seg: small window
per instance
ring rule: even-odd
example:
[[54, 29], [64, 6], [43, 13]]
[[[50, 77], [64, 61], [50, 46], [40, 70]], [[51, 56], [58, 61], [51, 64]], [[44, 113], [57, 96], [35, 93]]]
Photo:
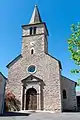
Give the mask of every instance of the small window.
[[30, 29], [30, 35], [32, 35], [32, 26]]
[[34, 52], [33, 48], [31, 51], [31, 54], [35, 53]]
[[35, 66], [32, 65], [28, 67], [28, 72], [35, 72]]
[[33, 34], [36, 34], [36, 27], [34, 27], [33, 32]]
[[67, 90], [63, 90], [63, 99], [66, 99], [67, 98], [66, 91]]

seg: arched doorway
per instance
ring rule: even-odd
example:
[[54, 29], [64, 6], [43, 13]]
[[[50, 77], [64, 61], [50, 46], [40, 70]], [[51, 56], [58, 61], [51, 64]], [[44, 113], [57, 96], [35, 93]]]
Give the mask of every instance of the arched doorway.
[[33, 88], [29, 88], [26, 93], [26, 110], [37, 110], [37, 93], [36, 89]]

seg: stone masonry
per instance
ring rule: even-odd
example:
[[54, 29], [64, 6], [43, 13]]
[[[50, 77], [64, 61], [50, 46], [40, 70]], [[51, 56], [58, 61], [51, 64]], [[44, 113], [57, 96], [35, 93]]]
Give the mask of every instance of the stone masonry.
[[[62, 83], [61, 78], [62, 80], [61, 73], [61, 65], [60, 61], [53, 57], [48, 54], [48, 39], [47, 41], [48, 31], [46, 25], [41, 19], [37, 6], [35, 6], [33, 14], [31, 19], [30, 24], [21, 26], [23, 30], [22, 37], [22, 50], [21, 54], [17, 57], [11, 62], [7, 65], [8, 69], [8, 79], [7, 90], [8, 90], [12, 91], [21, 102], [21, 109], [26, 109], [25, 104], [26, 106], [26, 94], [28, 89], [32, 88], [36, 89], [37, 93], [37, 110], [43, 110], [56, 112], [60, 112], [63, 110], [62, 101], [62, 88], [64, 87], [61, 87]], [[35, 66], [35, 71], [33, 72], [29, 72], [28, 70], [29, 66]], [[34, 30], [34, 26], [36, 29], [36, 34], [30, 34], [30, 29]], [[31, 50], [33, 49], [33, 54], [31, 54]], [[73, 100], [72, 98], [71, 103]], [[33, 76], [33, 81], [32, 79]], [[73, 84], [75, 83], [74, 81]], [[76, 102], [76, 99], [75, 100]]]

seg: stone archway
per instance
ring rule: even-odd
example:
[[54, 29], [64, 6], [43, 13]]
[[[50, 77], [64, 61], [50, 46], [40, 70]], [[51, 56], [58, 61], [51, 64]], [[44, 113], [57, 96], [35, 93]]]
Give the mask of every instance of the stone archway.
[[37, 110], [37, 93], [36, 89], [33, 88], [29, 88], [26, 93], [26, 110]]

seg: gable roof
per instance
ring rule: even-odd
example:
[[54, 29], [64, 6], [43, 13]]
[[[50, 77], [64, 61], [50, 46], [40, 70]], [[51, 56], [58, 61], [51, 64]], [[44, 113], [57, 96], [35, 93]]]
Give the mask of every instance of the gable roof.
[[30, 78], [34, 78], [40, 80], [38, 81], [43, 81], [43, 80], [31, 74], [32, 75], [30, 75], [22, 80], [22, 82]]
[[75, 81], [68, 78], [62, 75], [60, 76], [63, 77], [63, 78], [71, 81], [75, 83], [76, 84], [78, 83], [76, 82]]
[[[19, 55], [9, 63], [6, 67], [8, 68], [12, 65], [22, 57], [21, 53], [20, 55]], [[51, 57], [59, 62], [60, 69], [62, 69], [62, 66], [60, 61], [54, 57], [47, 53], [45, 54]]]
[[0, 74], [6, 81], [7, 79], [2, 73], [1, 71]]
[[47, 55], [54, 59], [58, 61], [60, 68], [61, 70], [62, 68], [62, 66], [60, 61], [54, 57], [47, 53], [45, 54]]
[[12, 65], [22, 57], [21, 53], [20, 55], [19, 55], [9, 63], [6, 67], [8, 68]]

